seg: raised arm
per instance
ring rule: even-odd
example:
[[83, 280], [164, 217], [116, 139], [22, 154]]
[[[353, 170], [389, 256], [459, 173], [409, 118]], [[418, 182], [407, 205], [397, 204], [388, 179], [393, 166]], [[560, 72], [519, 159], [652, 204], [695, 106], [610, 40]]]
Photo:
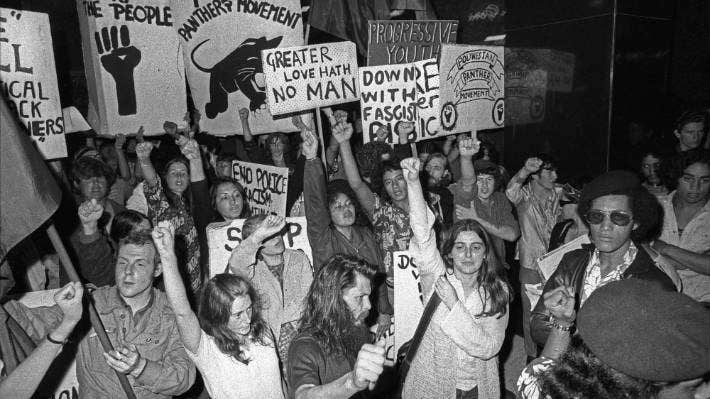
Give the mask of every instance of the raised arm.
[[31, 398], [54, 359], [61, 351], [64, 346], [60, 343], [65, 342], [77, 323], [81, 319], [82, 311], [83, 286], [78, 282], [71, 282], [55, 293], [54, 300], [61, 310], [63, 315], [60, 324], [46, 336], [28, 357], [6, 378], [0, 382], [0, 398]]
[[461, 167], [461, 182], [465, 185], [471, 185], [476, 183], [476, 176], [473, 161], [473, 156], [478, 153], [480, 146], [480, 142], [475, 138], [470, 138], [466, 137], [459, 140], [460, 165]]
[[337, 140], [340, 146], [340, 152], [347, 179], [349, 184], [355, 193], [362, 207], [371, 221], [375, 208], [375, 199], [372, 192], [362, 179], [359, 173], [349, 140], [352, 136], [353, 128], [350, 123], [338, 123], [332, 130], [333, 137]]
[[144, 177], [145, 184], [153, 187], [157, 185], [159, 179], [155, 169], [150, 159], [150, 154], [153, 148], [153, 144], [148, 141], [136, 144], [136, 153], [142, 174]]
[[116, 153], [118, 164], [119, 173], [121, 178], [126, 181], [130, 180], [131, 176], [130, 170], [125, 156], [124, 147], [126, 140], [126, 136], [123, 134], [118, 134], [115, 139], [114, 146]]
[[174, 251], [174, 238], [173, 233], [169, 228], [158, 226], [153, 229], [152, 236], [159, 254], [163, 271], [163, 280], [167, 297], [172, 309], [175, 314], [178, 327], [182, 341], [186, 349], [193, 353], [197, 352], [200, 342], [201, 330], [197, 316], [193, 311], [190, 306], [185, 287], [179, 272], [177, 264], [177, 258]]
[[506, 195], [513, 204], [518, 204], [522, 199], [522, 194], [521, 190], [523, 185], [527, 179], [529, 175], [538, 171], [542, 165], [542, 161], [538, 158], [535, 157], [526, 159], [525, 165], [521, 168], [519, 172], [514, 175], [509, 182], [506, 191]]
[[263, 242], [282, 232], [285, 226], [285, 218], [275, 215], [268, 215], [250, 236], [242, 240], [240, 244], [234, 248], [230, 256], [229, 263], [229, 269], [231, 273], [240, 275], [249, 279], [253, 278], [254, 274], [254, 266], [256, 263], [256, 255]]

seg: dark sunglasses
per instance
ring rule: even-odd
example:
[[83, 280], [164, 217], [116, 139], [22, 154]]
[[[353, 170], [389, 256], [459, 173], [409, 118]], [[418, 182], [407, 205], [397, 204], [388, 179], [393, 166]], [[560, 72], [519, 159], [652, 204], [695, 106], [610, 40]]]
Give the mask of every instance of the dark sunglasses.
[[596, 225], [601, 224], [604, 220], [606, 215], [608, 215], [612, 223], [618, 226], [626, 226], [630, 224], [632, 220], [632, 216], [623, 212], [619, 211], [604, 212], [599, 210], [590, 210], [585, 214], [585, 218], [588, 223]]

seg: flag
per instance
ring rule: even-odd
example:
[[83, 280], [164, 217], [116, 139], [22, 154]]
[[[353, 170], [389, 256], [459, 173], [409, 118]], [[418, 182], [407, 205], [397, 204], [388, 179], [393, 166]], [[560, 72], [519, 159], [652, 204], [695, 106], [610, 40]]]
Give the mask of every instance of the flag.
[[380, 0], [311, 0], [311, 7], [309, 13], [309, 24], [313, 27], [345, 40], [349, 40], [355, 43], [360, 54], [364, 56], [367, 54], [368, 30], [368, 20], [385, 19], [383, 11], [384, 3]]
[[27, 134], [18, 123], [17, 116], [8, 106], [5, 97], [1, 95], [0, 100], [0, 262], [4, 259], [8, 251], [48, 220], [57, 209], [61, 199], [61, 191], [56, 181], [49, 171], [38, 151]]

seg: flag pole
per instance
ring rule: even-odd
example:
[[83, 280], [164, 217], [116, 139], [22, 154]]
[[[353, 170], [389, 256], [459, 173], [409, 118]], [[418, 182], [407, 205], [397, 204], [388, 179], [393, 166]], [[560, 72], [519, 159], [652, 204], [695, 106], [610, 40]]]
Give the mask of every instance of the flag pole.
[[[79, 282], [80, 279], [56, 230], [52, 222], [47, 229], [50, 240], [59, 257], [64, 269], [71, 280]], [[102, 322], [95, 308], [94, 304], [90, 295], [89, 296], [88, 307], [91, 324], [95, 331], [105, 352], [113, 351], [114, 349], [105, 330]], [[128, 399], [136, 399], [136, 397], [126, 375], [114, 370], [125, 393]]]
[[320, 140], [322, 156], [322, 161], [324, 165], [327, 174], [328, 169], [325, 146], [326, 146], [323, 133], [322, 119], [321, 112], [321, 108], [317, 107], [315, 111], [316, 113], [316, 119], [318, 132], [318, 136]]

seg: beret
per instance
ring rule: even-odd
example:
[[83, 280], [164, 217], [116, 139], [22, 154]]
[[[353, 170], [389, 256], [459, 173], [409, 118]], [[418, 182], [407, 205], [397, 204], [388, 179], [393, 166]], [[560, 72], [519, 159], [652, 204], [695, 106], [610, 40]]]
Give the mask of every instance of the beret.
[[624, 192], [635, 189], [641, 186], [641, 182], [635, 173], [621, 170], [616, 170], [608, 172], [597, 177], [587, 184], [582, 191], [580, 199], [580, 203], [587, 203], [597, 198], [607, 195]]
[[650, 381], [669, 382], [687, 380], [702, 376], [710, 370], [710, 310], [686, 295], [677, 292], [664, 290], [658, 283], [633, 278], [609, 283], [595, 290], [581, 308], [577, 318], [578, 332], [587, 346], [602, 362], [615, 369], [630, 376]]

